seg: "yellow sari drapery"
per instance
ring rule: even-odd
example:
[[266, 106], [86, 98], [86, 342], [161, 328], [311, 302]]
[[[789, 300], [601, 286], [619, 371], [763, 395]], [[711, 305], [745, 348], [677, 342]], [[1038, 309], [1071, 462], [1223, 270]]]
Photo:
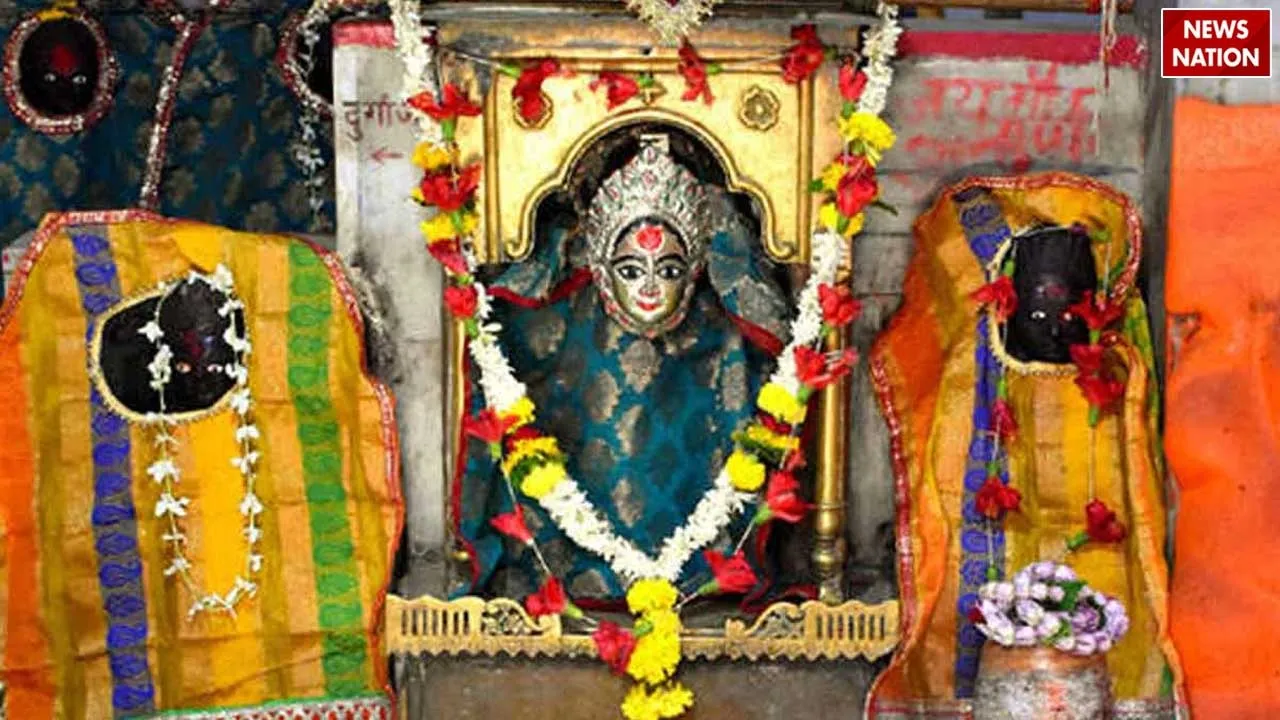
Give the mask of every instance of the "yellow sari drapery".
[[[210, 717], [215, 709], [235, 709], [237, 718], [391, 717], [385, 658], [381, 649], [381, 614], [402, 519], [397, 444], [390, 393], [364, 373], [362, 324], [351, 289], [334, 255], [296, 239], [239, 232], [132, 211], [53, 215], [44, 220], [0, 311], [0, 377], [11, 401], [0, 419], [6, 437], [0, 455], [0, 666], [9, 718]], [[151, 434], [92, 378], [94, 324], [160, 282], [214, 269], [220, 263], [232, 271], [253, 350], [247, 361], [255, 422], [261, 433], [256, 491], [265, 506], [259, 550], [264, 557], [256, 596], [239, 604], [236, 613], [186, 616], [192, 597], [176, 578], [163, 575], [169, 559], [155, 505], [160, 490], [146, 473], [154, 453]], [[193, 502], [182, 521], [196, 582], [207, 591], [225, 592], [244, 566], [243, 481], [229, 460], [238, 453], [230, 410], [219, 406], [176, 427], [181, 492]]]
[[971, 294], [988, 281], [983, 265], [970, 245], [956, 196], [985, 187], [1013, 235], [1038, 223], [1067, 226], [1077, 222], [1105, 230], [1110, 242], [1093, 242], [1099, 277], [1112, 273], [1112, 297], [1127, 298], [1127, 313], [1116, 349], [1126, 364], [1127, 384], [1122, 411], [1101, 420], [1092, 452], [1087, 403], [1073, 381], [1074, 367], [1016, 362], [993, 343], [993, 353], [1008, 369], [1009, 395], [1020, 432], [1007, 451], [1009, 484], [1022, 493], [1022, 512], [1005, 517], [1003, 532], [1003, 569], [1009, 575], [1031, 562], [1059, 555], [1066, 539], [1084, 528], [1092, 465], [1096, 496], [1117, 512], [1130, 531], [1125, 541], [1112, 545], [1089, 544], [1066, 559], [1091, 586], [1126, 603], [1132, 628], [1107, 656], [1121, 717], [1163, 717], [1172, 712], [1179, 673], [1167, 632], [1164, 486], [1156, 426], [1158, 408], [1145, 309], [1133, 286], [1141, 251], [1141, 233], [1137, 211], [1121, 193], [1093, 179], [1062, 173], [1011, 178], [973, 178], [945, 189], [915, 225], [915, 249], [905, 280], [903, 305], [872, 349], [871, 368], [881, 406], [892, 432], [898, 508], [897, 539], [900, 596], [903, 607], [902, 645], [868, 697], [867, 715], [874, 718], [967, 717], [970, 711], [963, 684], [957, 682], [962, 647], [967, 646], [973, 672], [980, 638], [961, 610], [966, 596], [984, 579], [969, 570], [978, 554], [985, 563], [985, 538], [977, 549], [964, 542], [965, 481], [974, 431], [978, 344], [985, 318]]

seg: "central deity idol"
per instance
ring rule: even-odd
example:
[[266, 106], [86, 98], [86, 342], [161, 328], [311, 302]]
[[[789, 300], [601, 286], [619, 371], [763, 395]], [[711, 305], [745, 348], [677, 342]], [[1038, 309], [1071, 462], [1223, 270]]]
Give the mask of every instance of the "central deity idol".
[[[782, 347], [791, 310], [779, 271], [764, 257], [752, 204], [726, 190], [722, 164], [700, 141], [677, 129], [658, 135], [650, 125], [614, 131], [597, 140], [575, 165], [558, 204], [541, 207], [533, 256], [498, 271], [487, 283], [511, 363], [540, 411], [535, 425], [555, 439], [566, 458], [566, 468], [616, 532], [653, 558], [709, 489], [733, 445], [733, 435], [751, 419], [753, 399], [772, 368], [772, 355]], [[537, 588], [538, 576], [527, 548], [503, 540], [486, 519], [513, 509], [499, 468], [482, 444], [472, 441], [461, 468], [456, 532], [471, 559], [471, 572], [454, 592], [522, 597]], [[549, 562], [574, 597], [617, 601], [626, 590], [607, 562], [570, 542], [537, 504], [522, 498], [523, 512]], [[788, 540], [781, 536], [756, 558], [763, 581], [755, 594], [762, 596], [803, 572], [770, 560]], [[725, 551], [750, 517], [749, 511], [714, 546]], [[683, 569], [686, 580], [706, 569], [697, 556]], [[470, 411], [479, 408], [480, 389], [472, 383]]]

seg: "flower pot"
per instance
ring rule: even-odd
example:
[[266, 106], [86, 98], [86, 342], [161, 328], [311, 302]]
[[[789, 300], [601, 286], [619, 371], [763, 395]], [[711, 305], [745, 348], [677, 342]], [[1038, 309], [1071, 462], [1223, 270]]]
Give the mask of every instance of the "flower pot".
[[973, 720], [1103, 720], [1109, 716], [1110, 700], [1110, 682], [1104, 654], [1081, 657], [1046, 647], [1024, 647], [1008, 648], [988, 641], [982, 649], [973, 702]]

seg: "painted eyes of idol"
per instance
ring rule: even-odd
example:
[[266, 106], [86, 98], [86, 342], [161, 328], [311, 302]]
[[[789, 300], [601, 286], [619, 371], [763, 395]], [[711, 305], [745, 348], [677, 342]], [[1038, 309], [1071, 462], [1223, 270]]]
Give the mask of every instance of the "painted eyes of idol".
[[[659, 259], [656, 265], [655, 274], [659, 279], [666, 281], [675, 281], [684, 277], [688, 270], [686, 262], [678, 255], [672, 254]], [[646, 273], [646, 267], [641, 259], [631, 256], [620, 259], [614, 263], [614, 268], [620, 278], [630, 282], [640, 280]]]
[[[1043, 321], [1048, 319], [1049, 314], [1042, 310], [1035, 310], [1030, 313], [1030, 319], [1037, 321]], [[1065, 311], [1060, 315], [1060, 320], [1064, 322], [1070, 322], [1074, 320], [1075, 316], [1070, 311]]]
[[[88, 83], [88, 77], [84, 74], [76, 74], [70, 79], [74, 85], [84, 85]], [[61, 77], [51, 72], [44, 74], [44, 80], [49, 83], [56, 83]]]

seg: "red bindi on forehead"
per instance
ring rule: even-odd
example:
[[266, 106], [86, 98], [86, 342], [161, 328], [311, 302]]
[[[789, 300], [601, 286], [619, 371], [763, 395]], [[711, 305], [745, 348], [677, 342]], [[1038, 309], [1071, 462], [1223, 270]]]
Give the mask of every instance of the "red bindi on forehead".
[[1065, 285], [1057, 283], [1048, 283], [1042, 289], [1042, 295], [1046, 298], [1051, 300], [1060, 301], [1068, 300], [1070, 296], [1070, 289]]
[[643, 250], [651, 254], [657, 252], [662, 245], [664, 240], [662, 227], [651, 225], [645, 225], [638, 229], [636, 236], [637, 245]]

